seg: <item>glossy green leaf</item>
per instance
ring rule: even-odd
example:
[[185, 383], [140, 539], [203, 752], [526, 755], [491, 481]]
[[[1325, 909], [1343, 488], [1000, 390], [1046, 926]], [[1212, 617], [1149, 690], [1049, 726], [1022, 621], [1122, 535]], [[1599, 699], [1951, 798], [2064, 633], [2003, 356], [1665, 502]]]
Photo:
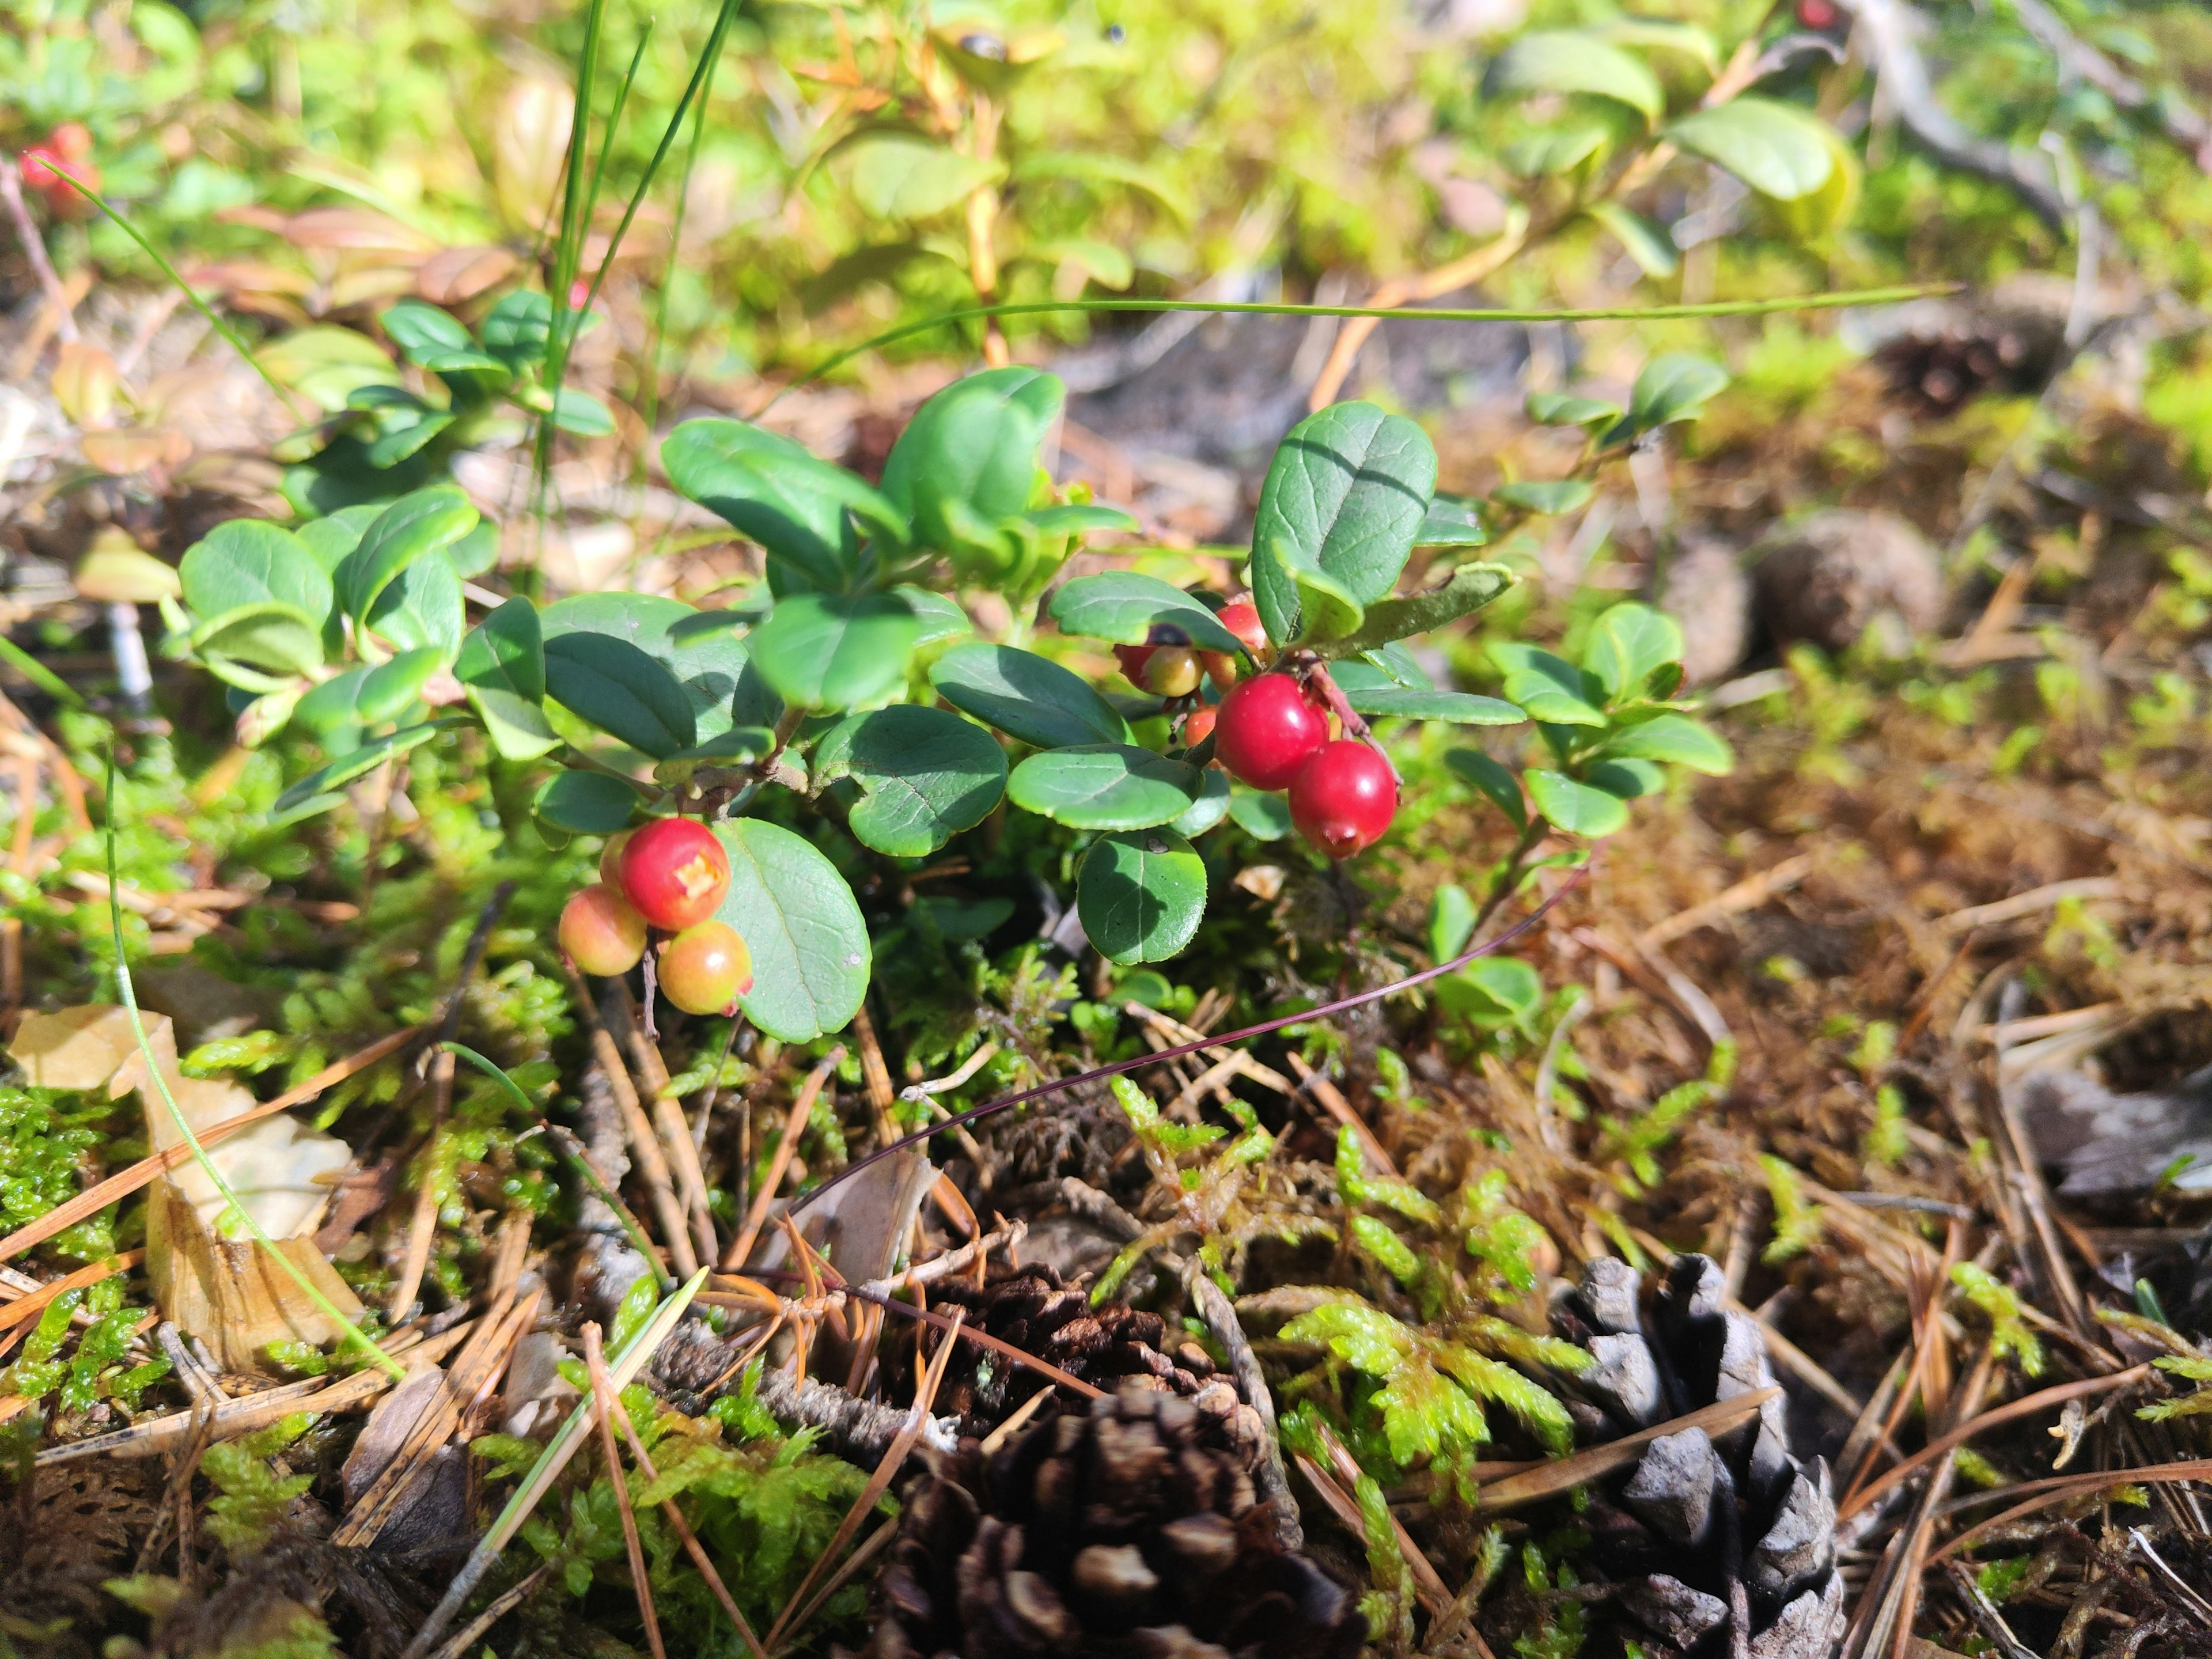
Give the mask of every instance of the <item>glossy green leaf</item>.
[[1617, 795], [1575, 781], [1559, 772], [1532, 768], [1523, 774], [1529, 795], [1538, 812], [1557, 830], [1591, 839], [1614, 834], [1627, 823], [1627, 808]]
[[959, 539], [961, 510], [987, 526], [1027, 512], [1036, 482], [1040, 447], [1045, 434], [1061, 410], [1065, 391], [1058, 377], [1027, 367], [1011, 367], [970, 375], [940, 391], [921, 406], [887, 458], [880, 489], [923, 544], [941, 549]]
[[769, 684], [788, 705], [837, 710], [879, 700], [903, 682], [908, 660], [921, 630], [921, 622], [904, 599], [884, 592], [845, 598], [809, 592], [784, 598], [749, 639], [751, 660]]
[[1356, 713], [1372, 718], [1395, 718], [1483, 726], [1504, 726], [1522, 723], [1528, 716], [1514, 703], [1493, 697], [1447, 690], [1389, 687], [1346, 692], [1346, 700]]
[[[189, 637], [190, 643], [221, 675], [223, 665], [238, 664], [286, 677], [310, 674], [324, 663], [322, 630], [295, 607], [271, 600], [240, 606], [199, 623]], [[233, 675], [222, 676], [256, 691], [275, 689]]]
[[532, 802], [536, 816], [556, 830], [576, 835], [611, 835], [627, 828], [641, 799], [639, 791], [625, 780], [594, 769], [565, 769], [554, 773], [538, 790]]
[[323, 563], [292, 533], [264, 520], [240, 519], [222, 523], [186, 552], [179, 568], [184, 605], [202, 619], [221, 617], [248, 606], [272, 603], [283, 605], [319, 629], [333, 606], [332, 580]]
[[1603, 426], [1616, 421], [1623, 412], [1618, 405], [1604, 400], [1561, 392], [1531, 392], [1526, 399], [1526, 410], [1530, 420], [1545, 425]]
[[[1280, 644], [1313, 637], [1335, 637], [1358, 626], [1357, 617], [1343, 625], [1345, 601], [1354, 610], [1387, 597], [1401, 574], [1428, 512], [1436, 478], [1436, 454], [1425, 434], [1413, 422], [1363, 402], [1334, 404], [1297, 423], [1275, 452], [1256, 511], [1249, 575], [1256, 607], [1271, 639]], [[1311, 618], [1304, 614], [1310, 605], [1329, 614]]]
[[1636, 109], [1649, 123], [1656, 122], [1664, 112], [1665, 97], [1656, 76], [1640, 60], [1596, 34], [1573, 31], [1537, 31], [1520, 35], [1497, 59], [1490, 73], [1492, 84], [1499, 89], [1527, 93], [1579, 94], [1606, 97]]
[[513, 292], [502, 297], [485, 317], [481, 331], [483, 349], [518, 374], [544, 361], [551, 334], [552, 307], [548, 295], [527, 290]]
[[1595, 203], [1584, 210], [1617, 240], [1646, 276], [1662, 279], [1674, 275], [1680, 265], [1680, 254], [1667, 230], [1615, 201], [1607, 200]]
[[1466, 947], [1479, 918], [1476, 904], [1465, 888], [1453, 882], [1439, 886], [1431, 898], [1428, 929], [1428, 941], [1432, 963], [1441, 963], [1457, 957]]
[[416, 559], [383, 589], [368, 611], [367, 632], [387, 642], [396, 651], [429, 647], [441, 653], [443, 660], [451, 661], [459, 651], [465, 629], [461, 580], [442, 549]]
[[383, 507], [374, 503], [345, 507], [323, 517], [307, 521], [295, 532], [299, 541], [326, 572], [334, 573], [357, 545], [366, 528], [380, 516]]
[[1672, 617], [1648, 605], [1630, 602], [1613, 605], [1600, 616], [1583, 651], [1583, 667], [1599, 679], [1612, 702], [1641, 695], [1650, 675], [1664, 665], [1680, 661], [1685, 647], [1681, 628]]
[[435, 649], [416, 649], [400, 653], [380, 665], [352, 669], [316, 687], [301, 699], [294, 716], [311, 730], [327, 731], [347, 726], [372, 726], [397, 720], [416, 704], [429, 678], [441, 667], [443, 659]]
[[1576, 121], [1540, 128], [1506, 145], [1501, 157], [1509, 171], [1522, 179], [1538, 179], [1570, 173], [1597, 155], [1616, 137], [1613, 128], [1598, 121]]
[[333, 761], [279, 794], [271, 811], [282, 816], [318, 797], [335, 795], [343, 786], [366, 775], [386, 760], [416, 748], [447, 727], [448, 722], [435, 721], [409, 727], [378, 738]]
[[1207, 886], [1205, 862], [1183, 836], [1170, 830], [1156, 828], [1103, 836], [1088, 851], [1078, 873], [1078, 911], [1086, 938], [1108, 960], [1124, 964], [1164, 961], [1188, 947], [1204, 915]]
[[1229, 813], [1232, 799], [1231, 782], [1226, 773], [1217, 768], [1207, 767], [1200, 770], [1200, 795], [1182, 813], [1170, 823], [1169, 827], [1182, 836], [1194, 839], [1216, 827]]
[[764, 549], [771, 558], [786, 562], [815, 587], [841, 591], [851, 581], [858, 568], [860, 536], [854, 520], [903, 540], [905, 517], [886, 497], [844, 469], [818, 459], [796, 442], [741, 421], [711, 417], [680, 423], [661, 445], [662, 463], [678, 489], [721, 517]]
[[544, 648], [548, 695], [578, 717], [647, 755], [660, 759], [692, 745], [697, 739], [696, 718], [687, 690], [660, 660], [614, 635], [569, 631], [545, 640]]
[[1198, 769], [1147, 750], [1124, 744], [1097, 744], [1046, 750], [1026, 758], [1011, 774], [1007, 793], [1016, 805], [1073, 828], [1113, 831], [1141, 830], [1173, 822], [1199, 798], [1203, 785]]
[[1541, 1008], [1543, 990], [1541, 978], [1529, 964], [1510, 957], [1479, 957], [1457, 972], [1434, 981], [1433, 994], [1443, 1009], [1485, 1030], [1497, 1030], [1509, 1025], [1526, 1027]]
[[1436, 496], [1431, 500], [1415, 538], [1415, 546], [1474, 547], [1486, 544], [1490, 538], [1480, 514], [1480, 503], [1460, 497]]
[[1003, 165], [961, 155], [943, 143], [914, 135], [890, 133], [869, 136], [852, 145], [854, 197], [872, 217], [909, 221], [933, 218], [962, 204], [975, 191], [995, 181], [1004, 172]]
[[1492, 501], [1502, 507], [1549, 516], [1575, 511], [1587, 503], [1593, 496], [1593, 485], [1582, 479], [1565, 479], [1553, 481], [1518, 481], [1501, 484], [1492, 491]]
[[410, 362], [422, 362], [425, 356], [441, 352], [468, 349], [474, 344], [465, 326], [444, 309], [420, 300], [404, 298], [386, 310], [380, 319], [386, 331]]
[[1584, 781], [1626, 801], [1661, 792], [1665, 787], [1665, 775], [1661, 768], [1651, 761], [1639, 758], [1596, 760], [1585, 768]]
[[1048, 659], [1013, 647], [978, 642], [953, 647], [929, 670], [932, 684], [940, 696], [957, 708], [1036, 748], [1049, 750], [1077, 745], [1127, 743], [1131, 736], [1127, 720], [1085, 680]]
[[738, 999], [744, 1015], [764, 1034], [787, 1042], [804, 1042], [849, 1024], [866, 994], [872, 951], [866, 927], [850, 888], [833, 864], [802, 836], [759, 819], [738, 817], [713, 826], [730, 860], [732, 878], [717, 915], [746, 939], [755, 971], [752, 988]]
[[1679, 147], [1723, 167], [1763, 195], [1784, 202], [1812, 195], [1830, 181], [1835, 165], [1831, 143], [1818, 118], [1796, 106], [1753, 95], [1741, 95], [1709, 109], [1700, 109], [1669, 125], [1666, 136]]
[[1359, 626], [1352, 633], [1322, 647], [1322, 655], [1334, 658], [1367, 653], [1401, 639], [1443, 627], [1489, 605], [1512, 586], [1516, 579], [1510, 568], [1501, 564], [1473, 562], [1455, 568], [1443, 583], [1417, 593], [1383, 599], [1367, 607]]
[[339, 567], [335, 578], [340, 607], [358, 622], [368, 617], [385, 589], [420, 557], [451, 544], [474, 529], [481, 514], [458, 486], [439, 485], [411, 492], [392, 504], [368, 526], [355, 549]]
[[388, 468], [416, 454], [454, 422], [457, 416], [451, 411], [441, 410], [428, 412], [420, 418], [404, 426], [386, 429], [367, 447], [366, 456], [372, 467]]
[[863, 793], [849, 814], [849, 828], [863, 845], [891, 856], [919, 859], [943, 847], [952, 836], [981, 822], [1004, 796], [1008, 765], [1000, 744], [988, 731], [956, 714], [933, 708], [896, 706], [848, 718], [823, 738], [811, 757], [812, 775], [817, 786], [849, 777]]
[[1053, 599], [1048, 612], [1063, 633], [1129, 645], [1153, 643], [1156, 626], [1175, 629], [1186, 643], [1205, 649], [1243, 655], [1243, 645], [1218, 619], [1213, 610], [1192, 595], [1158, 578], [1125, 570], [1079, 577], [1061, 586]]
[[682, 684], [691, 704], [697, 739], [703, 740], [735, 726], [773, 726], [782, 712], [782, 703], [751, 663], [748, 643], [724, 631], [693, 632], [689, 625], [704, 614], [665, 596], [621, 592], [576, 595], [544, 608], [540, 619], [547, 641], [569, 633], [601, 634], [632, 645], [655, 659]]
[[963, 609], [954, 598], [911, 585], [902, 584], [888, 590], [906, 602], [917, 621], [919, 630], [915, 642], [917, 648], [974, 631], [974, 624]]
[[1491, 654], [1506, 672], [1500, 690], [1505, 698], [1521, 706], [1533, 719], [1555, 725], [1603, 726], [1606, 716], [1592, 699], [1602, 692], [1577, 668], [1547, 652], [1512, 642], [1500, 642], [1491, 646]]
[[554, 426], [561, 431], [584, 437], [611, 436], [616, 429], [613, 415], [605, 404], [586, 393], [570, 388], [563, 388], [556, 394], [551, 416]]
[[1678, 714], [1663, 714], [1623, 729], [1607, 740], [1601, 751], [1608, 757], [1624, 760], [1632, 759], [1679, 765], [1711, 775], [1726, 775], [1734, 769], [1735, 757], [1728, 744], [1717, 734], [1693, 720]]
[[1286, 799], [1280, 794], [1251, 789], [1240, 785], [1232, 791], [1229, 814], [1240, 829], [1258, 841], [1267, 842], [1283, 839], [1290, 834], [1293, 827]]
[[1509, 769], [1483, 751], [1470, 750], [1455, 750], [1446, 754], [1446, 764], [1498, 806], [1517, 830], [1527, 828], [1527, 810], [1520, 781]]
[[1729, 375], [1717, 362], [1695, 354], [1669, 353], [1656, 357], [1647, 363], [1633, 386], [1628, 413], [1604, 436], [1605, 444], [1616, 444], [1666, 424], [1694, 417], [1709, 399], [1728, 386]]
[[1108, 531], [1133, 532], [1141, 527], [1137, 519], [1124, 511], [1102, 503], [1055, 505], [1030, 510], [1023, 515], [1025, 521], [1042, 534], [1079, 538], [1093, 532]]
[[546, 689], [545, 662], [538, 613], [527, 599], [517, 598], [495, 607], [465, 639], [454, 668], [496, 750], [509, 760], [532, 759], [550, 750], [558, 742], [541, 707]]

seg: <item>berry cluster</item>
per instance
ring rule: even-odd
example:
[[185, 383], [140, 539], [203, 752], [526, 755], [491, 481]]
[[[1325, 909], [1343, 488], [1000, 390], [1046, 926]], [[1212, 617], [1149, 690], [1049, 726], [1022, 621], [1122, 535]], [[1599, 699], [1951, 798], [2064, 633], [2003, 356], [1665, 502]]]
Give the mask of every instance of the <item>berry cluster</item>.
[[[1306, 678], [1280, 669], [1242, 680], [1233, 655], [1164, 643], [1115, 647], [1115, 654], [1130, 681], [1170, 700], [1195, 695], [1202, 672], [1223, 695], [1218, 704], [1194, 707], [1182, 720], [1182, 742], [1194, 748], [1212, 737], [1214, 757], [1236, 779], [1256, 789], [1287, 792], [1293, 823], [1308, 842], [1333, 859], [1348, 858], [1371, 844], [1389, 828], [1398, 805], [1399, 780], [1380, 750], [1352, 733], [1332, 737], [1332, 713], [1319, 685], [1327, 671], [1316, 664]], [[1272, 653], [1258, 613], [1249, 599], [1224, 605], [1217, 617], [1262, 663]]]
[[601, 882], [574, 892], [564, 908], [557, 931], [561, 946], [582, 972], [605, 976], [624, 974], [640, 963], [651, 929], [672, 935], [659, 947], [656, 975], [659, 991], [673, 1006], [693, 1015], [727, 1012], [752, 983], [750, 957], [744, 939], [733, 927], [714, 917], [730, 882], [728, 856], [713, 833], [696, 818], [665, 817], [609, 840], [600, 859]]
[[84, 124], [69, 121], [56, 125], [43, 143], [23, 149], [19, 159], [24, 185], [43, 195], [50, 212], [58, 219], [89, 218], [94, 205], [64, 176], [64, 173], [94, 190], [100, 188], [100, 171], [92, 160], [93, 137]]

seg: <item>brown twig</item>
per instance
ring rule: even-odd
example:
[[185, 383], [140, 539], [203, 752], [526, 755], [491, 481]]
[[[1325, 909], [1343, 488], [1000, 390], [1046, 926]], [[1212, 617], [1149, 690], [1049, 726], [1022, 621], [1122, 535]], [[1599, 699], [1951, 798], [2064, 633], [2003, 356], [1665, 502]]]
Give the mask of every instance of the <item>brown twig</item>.
[[733, 1271], [744, 1267], [760, 1233], [804, 1129], [823, 1087], [845, 1055], [846, 1049], [840, 1044], [822, 1060], [810, 1073], [795, 1098], [769, 1170], [746, 1216], [743, 1228], [722, 1259], [723, 1268]]
[[577, 1011], [589, 1034], [594, 1054], [607, 1079], [623, 1121], [626, 1138], [648, 1196], [677, 1276], [688, 1279], [700, 1266], [690, 1236], [687, 1213], [676, 1194], [670, 1169], [653, 1127], [644, 1111], [626, 1066], [602, 1019], [588, 984], [564, 954], [562, 965], [568, 976]]
[[634, 1590], [653, 1659], [666, 1659], [625, 1471], [623, 1468], [613, 1418], [614, 1399], [597, 1322], [586, 1322], [581, 1333], [589, 1377], [596, 1405], [596, 1418], [603, 1455], [619, 1515]]
[[55, 332], [64, 343], [76, 343], [80, 338], [69, 300], [22, 195], [21, 172], [13, 158], [0, 157], [0, 204], [4, 205], [30, 265], [56, 319]]

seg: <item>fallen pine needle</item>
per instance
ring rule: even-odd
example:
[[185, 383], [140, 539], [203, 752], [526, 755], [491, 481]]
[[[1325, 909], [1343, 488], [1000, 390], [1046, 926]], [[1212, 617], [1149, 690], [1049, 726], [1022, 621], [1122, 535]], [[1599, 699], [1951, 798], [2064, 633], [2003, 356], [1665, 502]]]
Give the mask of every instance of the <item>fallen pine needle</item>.
[[1479, 1489], [1479, 1509], [1485, 1515], [1541, 1500], [1565, 1492], [1636, 1460], [1645, 1445], [1658, 1438], [1700, 1428], [1711, 1436], [1723, 1433], [1755, 1415], [1766, 1401], [1780, 1396], [1780, 1388], [1771, 1387], [1743, 1394], [1621, 1438], [1589, 1448], [1561, 1461], [1506, 1478]]
[[604, 1458], [617, 1507], [635, 1594], [653, 1659], [667, 1659], [625, 1473], [622, 1464], [612, 1412], [617, 1401], [607, 1372], [599, 1328], [595, 1321], [585, 1322], [581, 1333]]

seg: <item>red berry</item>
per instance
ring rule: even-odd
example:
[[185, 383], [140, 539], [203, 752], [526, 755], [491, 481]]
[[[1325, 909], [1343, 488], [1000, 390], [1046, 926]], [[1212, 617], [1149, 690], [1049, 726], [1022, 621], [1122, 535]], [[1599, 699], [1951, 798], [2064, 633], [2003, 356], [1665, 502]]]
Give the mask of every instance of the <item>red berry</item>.
[[1182, 728], [1182, 741], [1184, 747], [1194, 748], [1205, 741], [1215, 730], [1218, 712], [1218, 705], [1202, 704], [1190, 711], [1185, 718]]
[[1306, 759], [1328, 739], [1327, 714], [1287, 673], [1267, 673], [1240, 684], [1230, 691], [1218, 706], [1215, 732], [1215, 757], [1235, 778], [1257, 789], [1279, 790], [1288, 787]]
[[1231, 634], [1238, 639], [1255, 659], [1264, 660], [1270, 652], [1270, 642], [1256, 608], [1249, 600], [1237, 599], [1226, 604], [1217, 615], [1217, 620]]
[[1325, 744], [1311, 754], [1290, 787], [1289, 804], [1293, 823], [1309, 843], [1334, 859], [1348, 858], [1377, 840], [1389, 826], [1398, 803], [1398, 785], [1385, 758], [1367, 743], [1340, 738]]
[[43, 191], [59, 186], [64, 190], [68, 188], [58, 168], [68, 166], [66, 159], [50, 145], [40, 144], [24, 149], [19, 158], [23, 180], [28, 185]]
[[1113, 652], [1125, 677], [1133, 684], [1143, 687], [1146, 667], [1156, 647], [1147, 645], [1117, 645], [1113, 647]]
[[611, 889], [619, 891], [622, 886], [621, 864], [623, 854], [634, 832], [622, 831], [608, 838], [603, 848], [599, 864], [600, 880]]
[[749, 948], [735, 929], [720, 921], [707, 921], [681, 931], [663, 949], [657, 969], [659, 988], [672, 1003], [689, 1014], [712, 1014], [726, 1011], [738, 995], [752, 988], [753, 979]]
[[611, 888], [601, 884], [584, 888], [573, 894], [563, 910], [557, 930], [560, 945], [582, 972], [609, 977], [626, 973], [641, 958], [647, 940], [647, 926], [642, 917]]
[[94, 143], [88, 130], [82, 122], [65, 121], [57, 125], [47, 136], [45, 145], [65, 161], [81, 161], [90, 156]]
[[1839, 13], [1834, 0], [1798, 0], [1797, 15], [1800, 24], [1809, 29], [1824, 30], [1832, 27], [1838, 20]]
[[696, 818], [670, 817], [656, 820], [632, 833], [621, 857], [622, 887], [629, 902], [651, 926], [669, 931], [688, 928], [714, 915], [731, 879], [727, 855], [711, 831]]

